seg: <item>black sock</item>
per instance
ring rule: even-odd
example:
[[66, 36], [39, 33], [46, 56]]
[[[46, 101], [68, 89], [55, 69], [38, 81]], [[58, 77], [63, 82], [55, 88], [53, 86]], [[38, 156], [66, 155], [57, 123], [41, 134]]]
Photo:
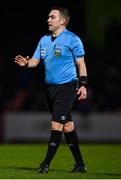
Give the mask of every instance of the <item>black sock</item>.
[[46, 164], [50, 165], [50, 163], [54, 156], [60, 144], [62, 135], [62, 132], [57, 130], [52, 130], [51, 133], [50, 140], [49, 141], [47, 153], [45, 158], [43, 162]]
[[74, 158], [77, 165], [84, 165], [84, 163], [79, 147], [77, 134], [75, 130], [72, 131], [67, 133], [64, 133], [66, 141], [72, 153]]

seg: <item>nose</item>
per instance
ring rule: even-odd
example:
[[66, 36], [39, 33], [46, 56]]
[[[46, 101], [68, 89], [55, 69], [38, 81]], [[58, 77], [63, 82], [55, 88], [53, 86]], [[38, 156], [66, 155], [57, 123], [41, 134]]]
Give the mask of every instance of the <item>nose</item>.
[[50, 16], [47, 20], [48, 23], [50, 20]]

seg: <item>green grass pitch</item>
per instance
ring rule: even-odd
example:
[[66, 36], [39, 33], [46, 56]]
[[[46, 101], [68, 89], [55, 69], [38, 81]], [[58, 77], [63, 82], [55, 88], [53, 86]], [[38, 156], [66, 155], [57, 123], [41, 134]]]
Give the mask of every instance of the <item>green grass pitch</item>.
[[64, 144], [61, 144], [51, 164], [50, 168], [49, 173], [45, 174], [39, 174], [36, 169], [37, 169], [40, 163], [43, 159], [46, 151], [47, 149], [47, 144], [1, 144], [0, 147], [0, 179], [120, 179], [121, 177], [121, 144], [80, 144], [80, 149], [82, 153], [86, 163], [87, 168], [87, 172], [86, 174], [78, 173], [72, 173], [68, 172], [72, 169], [74, 163], [73, 159], [68, 147]]

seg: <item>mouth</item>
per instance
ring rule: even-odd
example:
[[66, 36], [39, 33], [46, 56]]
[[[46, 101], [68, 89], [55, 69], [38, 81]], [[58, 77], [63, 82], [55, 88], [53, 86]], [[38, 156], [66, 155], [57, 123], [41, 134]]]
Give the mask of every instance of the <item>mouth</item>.
[[53, 25], [49, 24], [48, 23], [48, 27], [51, 27]]

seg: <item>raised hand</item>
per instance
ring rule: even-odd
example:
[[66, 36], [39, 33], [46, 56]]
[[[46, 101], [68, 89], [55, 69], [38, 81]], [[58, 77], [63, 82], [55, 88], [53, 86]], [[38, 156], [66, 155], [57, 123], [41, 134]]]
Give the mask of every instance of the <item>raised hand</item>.
[[29, 57], [28, 55], [26, 58], [20, 55], [17, 55], [15, 58], [15, 63], [17, 63], [19, 65], [25, 67], [23, 66], [27, 66]]

